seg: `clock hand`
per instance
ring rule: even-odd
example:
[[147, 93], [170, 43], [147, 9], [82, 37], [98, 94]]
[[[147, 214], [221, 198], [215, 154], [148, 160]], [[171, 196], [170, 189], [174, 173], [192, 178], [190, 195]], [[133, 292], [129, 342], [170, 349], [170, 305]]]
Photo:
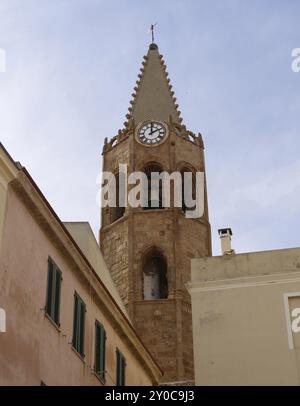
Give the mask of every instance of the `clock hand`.
[[151, 135], [157, 131], [161, 130], [160, 129], [156, 129], [156, 130], [150, 132], [150, 136]]

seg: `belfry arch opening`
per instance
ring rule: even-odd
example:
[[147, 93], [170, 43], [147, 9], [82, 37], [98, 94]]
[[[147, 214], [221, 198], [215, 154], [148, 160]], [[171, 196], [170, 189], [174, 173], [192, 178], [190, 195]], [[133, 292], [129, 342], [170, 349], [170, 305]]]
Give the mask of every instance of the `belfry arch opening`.
[[158, 250], [153, 250], [145, 256], [143, 263], [143, 300], [149, 300], [164, 299], [168, 298], [168, 292], [167, 269], [167, 263], [165, 258]]
[[118, 172], [115, 176], [116, 182], [116, 207], [112, 207], [110, 210], [110, 221], [111, 223], [122, 217], [124, 217], [123, 216], [125, 212], [125, 207], [120, 206], [120, 199], [119, 197], [120, 181]]
[[148, 203], [147, 207], [144, 208], [147, 209], [161, 209], [163, 208], [162, 199], [162, 181], [160, 181], [157, 189], [151, 195], [151, 191], [154, 190], [155, 185], [151, 184], [151, 177], [152, 173], [159, 173], [159, 174], [164, 171], [160, 164], [154, 162], [150, 162], [152, 163], [148, 163], [144, 168], [143, 171], [146, 175], [148, 180]]

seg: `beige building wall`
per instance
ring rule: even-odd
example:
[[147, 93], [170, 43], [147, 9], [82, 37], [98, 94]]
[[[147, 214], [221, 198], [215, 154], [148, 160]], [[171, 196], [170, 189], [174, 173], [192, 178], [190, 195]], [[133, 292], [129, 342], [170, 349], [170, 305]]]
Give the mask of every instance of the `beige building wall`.
[[[126, 385], [155, 385], [162, 375], [159, 368], [135, 332], [123, 311], [117, 304], [118, 298], [111, 295], [112, 287], [106, 288], [100, 278], [106, 272], [101, 269], [102, 263], [98, 256], [98, 274], [93, 268], [67, 230], [59, 220], [26, 171], [19, 170], [16, 178], [8, 185], [6, 208], [3, 225], [2, 253], [0, 259], [0, 305], [6, 312], [6, 333], [0, 333], [0, 385], [40, 385], [41, 381], [49, 385], [103, 385], [93, 372], [94, 362], [95, 328], [94, 324], [96, 319], [104, 325], [107, 337], [106, 344], [106, 385], [114, 385], [116, 377], [116, 348], [122, 352], [126, 360]], [[49, 256], [55, 261], [62, 273], [60, 316], [60, 329], [45, 315], [47, 277], [47, 262]], [[86, 305], [85, 346], [85, 358], [81, 358], [72, 347], [74, 296], [75, 291], [80, 295]]]
[[300, 333], [292, 333], [291, 324], [294, 319], [291, 315], [292, 310], [300, 307], [300, 248], [281, 250], [203, 258], [192, 260], [192, 279], [188, 286], [192, 299], [193, 332], [196, 385], [300, 385]]

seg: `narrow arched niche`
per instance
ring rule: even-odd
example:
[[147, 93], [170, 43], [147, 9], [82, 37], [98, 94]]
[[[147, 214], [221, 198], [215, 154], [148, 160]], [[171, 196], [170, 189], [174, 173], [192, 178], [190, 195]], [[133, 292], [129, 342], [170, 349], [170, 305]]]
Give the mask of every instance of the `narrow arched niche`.
[[145, 256], [143, 263], [143, 300], [149, 300], [164, 299], [168, 298], [168, 292], [167, 269], [167, 263], [165, 258], [158, 250], [153, 250]]

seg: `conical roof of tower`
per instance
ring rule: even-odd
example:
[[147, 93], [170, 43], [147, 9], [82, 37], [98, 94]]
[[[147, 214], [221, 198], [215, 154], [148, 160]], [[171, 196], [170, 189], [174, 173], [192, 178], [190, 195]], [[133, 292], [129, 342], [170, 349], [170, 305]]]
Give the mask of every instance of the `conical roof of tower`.
[[158, 46], [155, 43], [150, 44], [148, 52], [143, 61], [141, 70], [136, 83], [128, 111], [127, 117], [128, 122], [134, 120], [135, 123], [147, 120], [151, 120], [168, 121], [171, 116], [173, 122], [178, 124], [182, 121], [174, 95], [168, 74], [162, 55], [159, 54]]

